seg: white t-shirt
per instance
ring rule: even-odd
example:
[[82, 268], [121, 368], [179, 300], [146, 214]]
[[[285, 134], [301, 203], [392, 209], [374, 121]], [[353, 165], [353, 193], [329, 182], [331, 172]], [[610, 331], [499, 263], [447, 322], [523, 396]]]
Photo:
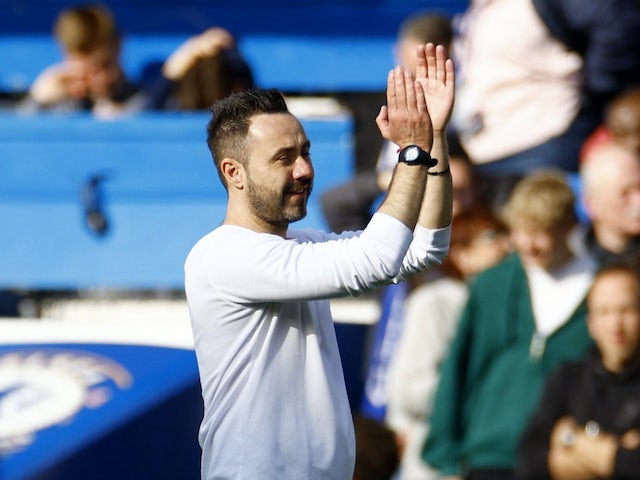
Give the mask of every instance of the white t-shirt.
[[287, 239], [230, 225], [221, 226], [204, 237], [194, 246], [185, 263], [185, 284], [202, 386], [205, 411], [199, 437], [202, 450], [202, 478], [207, 479], [351, 479], [354, 465], [355, 445], [352, 421], [328, 299], [366, 291], [440, 261], [446, 255], [450, 229], [428, 230], [418, 227], [414, 233], [392, 217], [378, 213], [364, 231], [339, 235], [312, 230], [289, 230]]
[[549, 336], [567, 322], [570, 317], [586, 296], [591, 285], [596, 266], [594, 260], [587, 256], [576, 256], [558, 270], [551, 272], [541, 268], [529, 267], [525, 268], [527, 274], [534, 318], [536, 323], [536, 329], [539, 334], [545, 337]]

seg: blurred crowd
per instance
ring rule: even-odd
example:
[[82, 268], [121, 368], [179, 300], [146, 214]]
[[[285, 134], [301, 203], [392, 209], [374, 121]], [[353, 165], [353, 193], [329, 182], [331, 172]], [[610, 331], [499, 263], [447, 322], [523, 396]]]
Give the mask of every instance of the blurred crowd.
[[46, 67], [32, 84], [17, 108], [27, 112], [50, 111], [62, 112], [89, 111], [101, 118], [109, 118], [150, 110], [176, 109], [181, 110], [199, 110], [208, 108], [213, 102], [237, 91], [245, 90], [254, 86], [251, 68], [242, 57], [231, 32], [219, 27], [213, 27], [189, 38], [159, 65], [152, 63], [146, 66], [140, 82], [134, 83], [127, 76], [122, 66], [122, 36], [115, 18], [105, 6], [88, 4], [70, 7], [60, 12], [52, 29], [63, 58], [60, 63]]
[[[356, 416], [356, 430], [360, 430], [356, 478], [418, 480], [453, 479], [559, 479], [640, 478], [640, 283], [640, 4], [632, 1], [510, 0], [472, 0], [464, 14], [452, 19], [427, 10], [407, 19], [397, 34], [397, 63], [413, 68], [404, 53], [427, 41], [446, 45], [457, 64], [456, 105], [448, 134], [455, 198], [450, 253], [437, 272], [414, 279], [402, 288], [392, 284], [380, 297], [382, 312], [368, 356], [362, 402]], [[362, 229], [387, 188], [397, 146], [385, 144], [370, 171], [359, 172], [352, 180], [323, 194], [321, 205], [333, 230]]]

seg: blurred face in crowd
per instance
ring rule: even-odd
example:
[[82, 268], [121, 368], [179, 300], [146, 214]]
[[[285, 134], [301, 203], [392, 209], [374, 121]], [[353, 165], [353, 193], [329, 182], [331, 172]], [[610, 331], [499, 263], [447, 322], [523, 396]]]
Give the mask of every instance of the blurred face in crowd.
[[[586, 169], [591, 169], [584, 176], [584, 202], [589, 215], [593, 221], [596, 234], [600, 243], [606, 248], [614, 252], [624, 251], [629, 238], [640, 234], [640, 155], [614, 144], [610, 144], [599, 148], [595, 148], [584, 160]], [[589, 166], [590, 161], [598, 162]]]
[[289, 223], [305, 218], [307, 202], [312, 189], [314, 173], [310, 155], [310, 143], [300, 123], [294, 116], [284, 113], [276, 114], [261, 114], [254, 117], [249, 128], [248, 147], [250, 158], [246, 166], [246, 181], [244, 187], [247, 202], [250, 207], [252, 215], [258, 224], [275, 233], [284, 233]]
[[470, 278], [476, 275], [482, 271], [498, 263], [509, 251], [509, 247], [508, 236], [503, 232], [497, 231], [493, 229], [486, 229], [467, 242], [460, 242], [456, 244], [452, 244], [449, 255], [451, 260], [459, 271], [466, 277]]
[[85, 95], [94, 99], [111, 97], [115, 94], [124, 81], [124, 75], [120, 65], [119, 53], [119, 44], [108, 43], [97, 47], [88, 53], [74, 52], [69, 53], [69, 63], [75, 72], [77, 72], [84, 83]]
[[610, 371], [619, 371], [632, 360], [636, 357], [640, 340], [640, 286], [636, 277], [627, 271], [623, 270], [611, 270], [597, 277], [588, 298], [588, 325], [590, 333], [599, 349], [604, 364]]
[[612, 102], [607, 113], [606, 120], [607, 127], [617, 142], [639, 155], [640, 155], [640, 89], [636, 89], [620, 97]]
[[568, 238], [574, 226], [574, 223], [566, 222], [551, 228], [540, 228], [525, 220], [513, 223], [510, 236], [513, 247], [518, 253], [523, 264], [527, 267], [535, 267], [547, 270], [551, 270], [561, 267], [572, 255], [568, 245]]
[[473, 182], [472, 167], [465, 160], [452, 156], [450, 159], [450, 166], [452, 179], [453, 193], [453, 199], [452, 212], [454, 218], [462, 213], [470, 210], [477, 199], [476, 192], [476, 187]]

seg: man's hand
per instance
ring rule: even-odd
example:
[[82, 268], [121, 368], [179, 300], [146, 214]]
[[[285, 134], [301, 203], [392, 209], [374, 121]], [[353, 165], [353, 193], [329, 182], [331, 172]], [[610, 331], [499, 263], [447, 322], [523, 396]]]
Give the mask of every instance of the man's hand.
[[430, 43], [418, 46], [417, 53], [418, 61], [416, 69], [416, 79], [421, 85], [425, 96], [428, 111], [434, 132], [443, 132], [448, 124], [453, 109], [455, 93], [455, 74], [453, 61], [447, 58], [445, 49], [442, 45], [435, 46]]
[[384, 138], [396, 144], [402, 148], [408, 145], [415, 144], [427, 151], [431, 150], [433, 139], [433, 132], [423, 89], [414, 79], [411, 72], [401, 67], [397, 67], [389, 73], [387, 89], [387, 105], [382, 107], [376, 119], [379, 130]]

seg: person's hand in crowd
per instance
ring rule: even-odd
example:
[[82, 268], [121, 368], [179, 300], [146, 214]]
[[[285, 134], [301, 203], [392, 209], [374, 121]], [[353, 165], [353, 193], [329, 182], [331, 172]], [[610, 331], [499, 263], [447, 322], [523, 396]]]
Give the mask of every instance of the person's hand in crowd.
[[224, 29], [217, 27], [213, 27], [198, 35], [191, 37], [170, 55], [163, 66], [163, 74], [167, 79], [174, 80], [178, 80], [183, 77], [190, 67], [199, 59], [213, 57], [219, 54], [221, 50], [231, 48], [235, 45], [235, 41], [231, 33]]
[[38, 76], [32, 85], [29, 92], [32, 99], [42, 105], [49, 105], [69, 99], [78, 99], [86, 97], [89, 93], [89, 88], [85, 72], [80, 67], [76, 66], [71, 62], [63, 62], [49, 67]]

